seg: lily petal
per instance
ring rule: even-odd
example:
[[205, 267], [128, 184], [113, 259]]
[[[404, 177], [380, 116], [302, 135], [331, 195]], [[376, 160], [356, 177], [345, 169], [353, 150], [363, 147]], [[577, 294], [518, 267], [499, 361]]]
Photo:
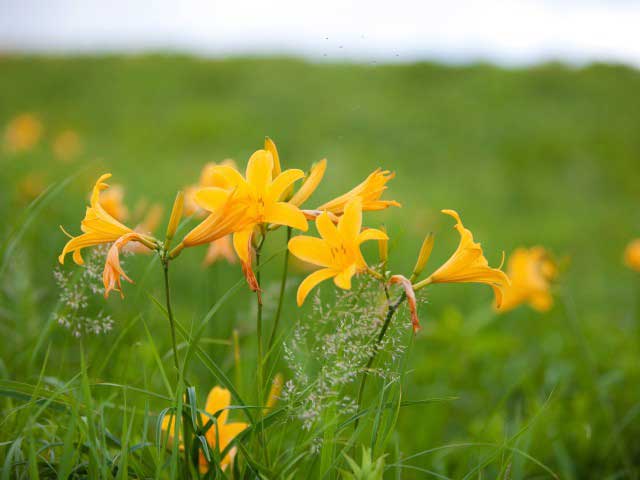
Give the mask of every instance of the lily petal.
[[329, 247], [325, 241], [319, 238], [307, 236], [296, 236], [289, 241], [288, 246], [291, 253], [303, 261], [324, 267], [329, 267], [333, 262], [333, 261]]
[[296, 181], [304, 177], [304, 171], [297, 169], [290, 169], [281, 173], [274, 179], [269, 188], [268, 196], [271, 201], [276, 202], [280, 200], [286, 190]]
[[218, 187], [206, 187], [208, 188], [203, 188], [197, 191], [194, 198], [196, 203], [202, 208], [211, 212], [218, 210], [226, 203], [230, 195], [229, 191]]
[[354, 263], [341, 272], [337, 275], [336, 275], [334, 279], [334, 283], [339, 287], [346, 290], [351, 290], [351, 279], [356, 272], [357, 268], [356, 264]]
[[250, 263], [251, 239], [253, 232], [253, 227], [234, 233], [233, 238], [233, 242], [234, 248], [238, 256], [243, 263]]
[[293, 205], [283, 202], [279, 202], [268, 205], [265, 211], [265, 222], [281, 225], [286, 225], [299, 230], [304, 231], [308, 231], [308, 224], [306, 219], [300, 210]]
[[316, 271], [306, 277], [300, 285], [297, 291], [297, 302], [298, 306], [302, 306], [307, 296], [312, 289], [321, 282], [336, 275], [336, 273], [333, 269], [325, 268]]
[[341, 238], [338, 231], [336, 227], [330, 219], [329, 216], [326, 212], [324, 212], [316, 218], [316, 227], [322, 238], [328, 242], [330, 246], [337, 245], [341, 242]]
[[[226, 410], [229, 406], [231, 402], [231, 395], [229, 390], [216, 386], [210, 390], [206, 400], [205, 410], [209, 415], [214, 415], [222, 410], [222, 411], [218, 417], [218, 423], [226, 423], [228, 416], [228, 410]], [[208, 417], [204, 416], [202, 420], [209, 421]]]
[[338, 231], [343, 238], [355, 240], [360, 232], [362, 221], [362, 202], [358, 197], [348, 202], [345, 207], [344, 214], [340, 219], [338, 223]]
[[357, 237], [357, 241], [356, 242], [358, 245], [366, 241], [373, 240], [390, 240], [386, 233], [381, 230], [372, 228], [366, 228], [359, 233]]
[[246, 181], [258, 192], [264, 193], [268, 185], [271, 183], [272, 179], [273, 159], [272, 154], [264, 150], [258, 150], [253, 153], [248, 162], [246, 169]]

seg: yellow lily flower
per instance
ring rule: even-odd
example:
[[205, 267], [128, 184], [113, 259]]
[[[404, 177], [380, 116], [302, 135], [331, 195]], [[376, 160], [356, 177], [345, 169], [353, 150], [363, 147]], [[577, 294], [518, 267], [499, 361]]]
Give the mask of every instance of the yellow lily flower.
[[35, 115], [28, 113], [24, 113], [13, 118], [7, 126], [5, 131], [4, 140], [5, 149], [10, 152], [19, 152], [31, 150], [37, 144], [41, 137], [43, 128], [40, 120]]
[[396, 175], [386, 170], [378, 168], [372, 173], [360, 184], [348, 192], [318, 207], [317, 210], [322, 211], [327, 211], [336, 215], [342, 214], [348, 202], [355, 198], [360, 198], [362, 203], [362, 211], [368, 211], [382, 210], [392, 206], [400, 207], [401, 204], [393, 200], [379, 200], [383, 193], [387, 188], [386, 183]]
[[414, 285], [414, 291], [432, 283], [483, 283], [491, 286], [494, 292], [497, 307], [501, 305], [504, 288], [509, 284], [509, 277], [499, 268], [490, 268], [480, 245], [474, 241], [472, 232], [464, 227], [457, 212], [453, 210], [442, 210], [442, 213], [452, 216], [456, 221], [455, 227], [460, 235], [460, 241], [456, 250], [448, 260], [426, 279]]
[[625, 250], [624, 259], [626, 265], [631, 269], [640, 272], [640, 239], [635, 239], [629, 243]]
[[[241, 261], [243, 270], [249, 284], [255, 292], [259, 289], [251, 268], [251, 242], [255, 226], [266, 224], [286, 225], [304, 231], [308, 229], [307, 221], [302, 213], [296, 206], [279, 200], [292, 183], [305, 176], [303, 172], [297, 169], [286, 170], [273, 178], [274, 161], [272, 153], [266, 150], [258, 150], [249, 159], [244, 177], [235, 169], [229, 166], [221, 165], [215, 167], [215, 173], [223, 177], [235, 188], [239, 201], [243, 206], [244, 217], [248, 220], [247, 225], [240, 231], [236, 230], [233, 237], [234, 248]], [[196, 197], [206, 202], [209, 198], [215, 199], [221, 196], [225, 189], [218, 187], [209, 187], [199, 191]]]
[[547, 311], [553, 306], [553, 298], [550, 292], [551, 282], [557, 275], [557, 270], [555, 265], [550, 259], [543, 247], [534, 247], [530, 249], [522, 248], [516, 249], [509, 258], [507, 266], [507, 273], [511, 284], [504, 289], [504, 295], [501, 306], [496, 308], [503, 312], [510, 310], [524, 303], [528, 303], [536, 310], [543, 312]]
[[101, 191], [109, 187], [104, 181], [111, 177], [111, 174], [104, 174], [99, 178], [94, 186], [90, 201], [90, 205], [86, 210], [85, 218], [81, 221], [81, 229], [83, 233], [77, 237], [73, 237], [68, 241], [59, 257], [59, 262], [63, 264], [66, 254], [73, 252], [73, 260], [80, 265], [84, 263], [81, 254], [83, 248], [104, 244], [113, 243], [108, 252], [103, 273], [103, 283], [105, 287], [105, 298], [111, 290], [121, 291], [121, 277], [132, 283], [130, 278], [126, 276], [120, 265], [119, 258], [119, 251], [128, 243], [134, 241], [140, 242], [150, 249], [157, 248], [152, 240], [122, 224], [107, 212], [101, 203]]
[[346, 204], [344, 214], [335, 226], [326, 211], [317, 217], [316, 222], [317, 229], [321, 237], [299, 236], [292, 238], [289, 242], [288, 247], [292, 254], [304, 261], [318, 266], [323, 267], [308, 276], [300, 285], [297, 292], [297, 304], [301, 306], [309, 292], [319, 283], [332, 277], [336, 285], [343, 289], [350, 289], [352, 276], [368, 269], [367, 265], [360, 250], [360, 245], [364, 242], [370, 240], [383, 240], [388, 238], [385, 233], [377, 229], [366, 229], [361, 231], [362, 217], [362, 204], [360, 198], [354, 198]]
[[122, 236], [132, 232], [132, 229], [124, 225], [117, 220], [105, 210], [101, 203], [100, 192], [110, 187], [104, 181], [111, 177], [111, 174], [104, 174], [96, 181], [90, 200], [90, 205], [86, 210], [85, 218], [81, 221], [81, 229], [83, 233], [77, 237], [73, 237], [68, 241], [59, 257], [59, 262], [63, 265], [66, 254], [73, 252], [73, 260], [80, 265], [84, 263], [80, 253], [83, 248], [114, 242]]
[[[228, 423], [228, 408], [231, 402], [231, 396], [229, 390], [216, 386], [209, 392], [205, 406], [205, 412], [212, 416], [220, 412], [215, 423], [207, 430], [206, 435], [207, 442], [211, 449], [216, 449], [218, 438], [219, 440], [219, 451], [221, 452], [232, 442], [235, 437], [248, 427], [248, 424], [243, 422], [236, 422]], [[169, 445], [172, 445], [175, 435], [175, 422], [172, 414], [164, 417], [161, 427], [163, 431], [169, 431]], [[229, 452], [221, 461], [220, 467], [223, 471], [232, 463], [237, 448], [233, 447]], [[202, 474], [206, 473], [209, 469], [209, 464], [203, 452], [199, 450], [199, 469]], [[201, 413], [201, 420], [204, 426], [210, 421], [210, 416]], [[180, 442], [183, 436], [179, 435]], [[180, 445], [181, 450], [184, 447]]]

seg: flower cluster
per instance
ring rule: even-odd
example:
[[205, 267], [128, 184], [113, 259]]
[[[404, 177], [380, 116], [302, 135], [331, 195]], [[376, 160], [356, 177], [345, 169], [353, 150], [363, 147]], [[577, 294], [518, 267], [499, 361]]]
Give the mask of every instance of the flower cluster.
[[[315, 208], [301, 209], [323, 179], [328, 164], [325, 159], [312, 166], [308, 174], [298, 169], [283, 170], [275, 143], [267, 137], [264, 147], [251, 155], [243, 176], [231, 161], [206, 165], [198, 186], [188, 188], [188, 195], [175, 204], [166, 239], [162, 241], [130, 228], [118, 220], [115, 209], [102, 200], [100, 193], [108, 188], [106, 181], [111, 174], [102, 175], [95, 184], [89, 207], [81, 224], [82, 234], [69, 240], [58, 259], [62, 263], [67, 253], [72, 253], [75, 263], [82, 264], [81, 249], [96, 245], [111, 244], [103, 272], [105, 296], [112, 290], [121, 291], [121, 279], [132, 282], [120, 266], [119, 253], [128, 243], [135, 242], [158, 252], [165, 263], [175, 258], [183, 249], [200, 245], [209, 245], [211, 258], [223, 254], [228, 257], [230, 249], [219, 243], [232, 234], [232, 244], [250, 288], [260, 295], [260, 287], [253, 270], [253, 255], [260, 248], [268, 232], [281, 226], [305, 232], [308, 228], [308, 220], [314, 219], [319, 236], [296, 236], [289, 241], [289, 249], [293, 255], [320, 268], [305, 279], [298, 288], [297, 301], [301, 306], [309, 292], [320, 282], [332, 278], [338, 288], [349, 290], [353, 275], [367, 273], [389, 284], [398, 283], [402, 285], [412, 311], [415, 331], [419, 328], [415, 304], [415, 292], [429, 284], [444, 283], [475, 282], [490, 285], [495, 292], [496, 304], [500, 305], [503, 290], [509, 283], [508, 276], [498, 268], [490, 268], [479, 243], [474, 242], [472, 233], [464, 227], [458, 214], [452, 210], [442, 210], [454, 218], [461, 237], [458, 247], [449, 260], [423, 281], [414, 283], [419, 273], [415, 268], [411, 280], [402, 275], [385, 276], [369, 267], [360, 250], [361, 243], [375, 240], [386, 246], [389, 237], [383, 230], [363, 227], [363, 212], [401, 206], [398, 202], [381, 198], [394, 174], [378, 168], [360, 184], [344, 194]], [[169, 247], [185, 204], [187, 212], [203, 216], [202, 220], [173, 249]], [[422, 271], [431, 248], [421, 252], [416, 268]], [[297, 190], [293, 184], [300, 180], [304, 180]]]

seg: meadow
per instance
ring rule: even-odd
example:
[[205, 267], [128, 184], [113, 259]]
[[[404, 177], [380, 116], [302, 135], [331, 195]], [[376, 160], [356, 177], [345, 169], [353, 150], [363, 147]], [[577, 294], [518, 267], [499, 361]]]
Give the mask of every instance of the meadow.
[[[640, 477], [640, 274], [622, 264], [625, 245], [640, 234], [640, 72], [619, 65], [594, 65], [578, 68], [556, 64], [509, 70], [488, 65], [446, 66], [427, 63], [399, 65], [311, 63], [286, 58], [209, 60], [167, 55], [82, 58], [0, 57], [0, 127], [27, 111], [42, 121], [42, 134], [32, 149], [0, 152], [0, 332], [0, 438], [1, 478], [165, 478], [190, 475], [180, 467], [178, 448], [164, 448], [159, 419], [176, 401], [171, 336], [166, 315], [161, 264], [151, 255], [125, 256], [126, 272], [136, 283], [123, 283], [124, 299], [89, 288], [87, 315], [108, 320], [109, 332], [75, 334], [58, 321], [69, 297], [61, 296], [60, 275], [86, 286], [92, 282], [69, 258], [61, 268], [57, 258], [67, 240], [59, 225], [76, 235], [95, 180], [106, 171], [114, 175], [108, 183], [121, 185], [132, 219], [147, 205], [161, 204], [163, 213], [158, 235], [163, 235], [177, 191], [197, 182], [204, 164], [231, 158], [242, 168], [267, 135], [276, 141], [282, 167], [306, 169], [326, 157], [328, 170], [310, 202], [318, 205], [352, 188], [378, 167], [396, 172], [383, 197], [402, 203], [402, 207], [367, 213], [365, 225], [390, 232], [388, 270], [410, 273], [425, 235], [434, 232], [435, 242], [428, 270], [442, 264], [456, 247], [458, 235], [441, 209], [456, 209], [494, 267], [518, 247], [545, 246], [558, 265], [551, 310], [543, 313], [524, 305], [505, 313], [495, 313], [488, 285], [442, 284], [422, 294], [418, 312], [423, 330], [412, 335], [407, 309], [401, 307], [392, 331], [403, 348], [384, 357], [394, 375], [371, 379], [367, 392], [369, 414], [359, 423], [332, 404], [310, 430], [281, 397], [270, 415], [238, 444], [241, 466], [208, 474], [212, 477], [256, 478], [262, 468], [264, 478], [348, 478], [349, 456], [360, 465], [363, 445], [384, 461], [384, 478], [517, 479], [521, 478], [620, 479]], [[256, 397], [256, 301], [238, 265], [222, 261], [203, 267], [204, 247], [185, 250], [171, 268], [173, 310], [178, 324], [178, 347], [195, 402], [202, 406], [208, 391], [227, 377], [247, 403], [229, 412], [235, 421], [263, 409]], [[293, 377], [296, 359], [282, 351], [303, 333], [318, 337], [332, 333], [331, 324], [309, 322], [315, 333], [300, 328], [316, 311], [312, 301], [296, 306], [296, 288], [309, 271], [291, 258], [279, 328], [265, 368], [265, 390], [278, 372], [286, 382]], [[264, 328], [270, 334], [276, 314], [287, 231], [282, 227], [267, 238], [259, 271], [264, 300]], [[81, 142], [72, 159], [55, 153], [55, 136], [72, 128]], [[366, 318], [368, 305], [344, 296], [328, 283], [320, 285], [322, 302], [343, 301]], [[367, 258], [377, 258], [375, 241], [363, 246]], [[258, 459], [252, 455], [264, 440], [268, 446]], [[185, 220], [180, 227], [182, 236], [195, 224]]]

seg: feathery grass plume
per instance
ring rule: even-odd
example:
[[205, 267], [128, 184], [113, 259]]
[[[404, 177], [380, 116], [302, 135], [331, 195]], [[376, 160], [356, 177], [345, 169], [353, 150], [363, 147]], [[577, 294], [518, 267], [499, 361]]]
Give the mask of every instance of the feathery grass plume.
[[92, 250], [86, 257], [85, 263], [81, 272], [78, 276], [70, 271], [65, 271], [59, 266], [54, 269], [54, 278], [59, 289], [59, 300], [60, 308], [54, 314], [57, 323], [70, 331], [77, 338], [87, 334], [99, 335], [109, 333], [113, 327], [113, 319], [101, 309], [96, 309], [91, 298], [100, 294], [103, 289], [102, 277], [105, 260], [109, 246], [103, 245]]
[[384, 339], [377, 346], [375, 340], [380, 331], [385, 304], [379, 282], [368, 276], [362, 276], [354, 285], [353, 289], [337, 291], [335, 302], [327, 305], [321, 301], [319, 294], [314, 295], [312, 312], [296, 324], [291, 339], [283, 344], [284, 358], [292, 374], [291, 379], [285, 382], [281, 395], [291, 414], [299, 420], [305, 430], [310, 431], [332, 408], [344, 415], [354, 414], [357, 408], [354, 387], [358, 378], [364, 373], [367, 362], [377, 351], [384, 350], [391, 356], [379, 365], [372, 373], [388, 380], [397, 380], [398, 374], [391, 367], [391, 363], [406, 350], [402, 335], [411, 325], [405, 319], [399, 316], [392, 323]]

